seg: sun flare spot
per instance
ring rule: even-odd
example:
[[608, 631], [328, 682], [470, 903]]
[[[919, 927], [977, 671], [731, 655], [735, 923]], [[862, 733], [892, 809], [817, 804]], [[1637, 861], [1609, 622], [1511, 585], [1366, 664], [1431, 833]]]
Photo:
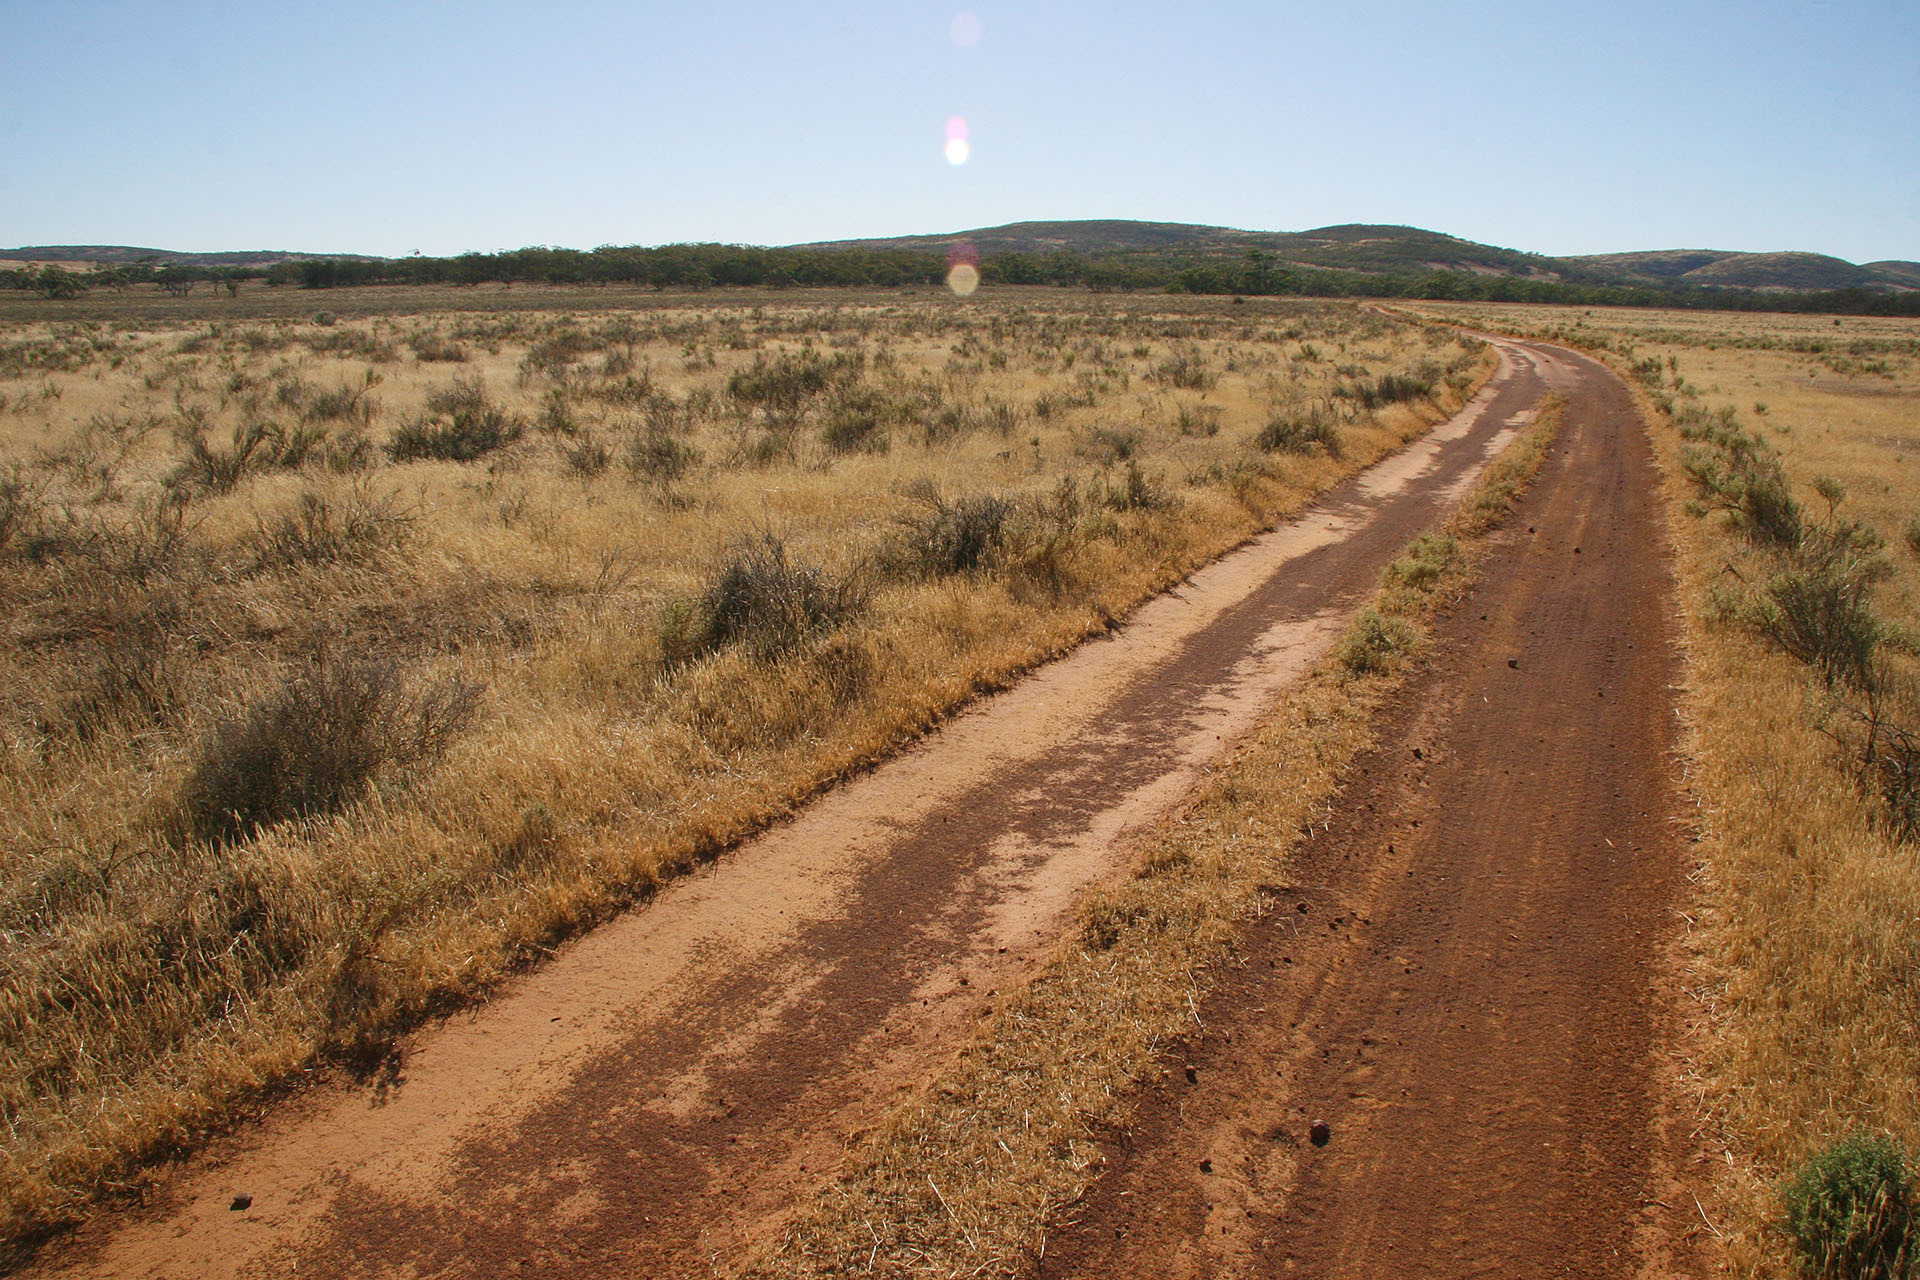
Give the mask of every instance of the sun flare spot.
[[956, 166], [965, 164], [970, 155], [969, 127], [964, 117], [956, 115], [949, 118], [946, 125], [944, 151], [945, 156], [949, 164]]
[[978, 288], [980, 281], [980, 274], [978, 268], [969, 263], [962, 262], [953, 266], [948, 273], [947, 282], [952, 291], [957, 295], [963, 297], [972, 295]]

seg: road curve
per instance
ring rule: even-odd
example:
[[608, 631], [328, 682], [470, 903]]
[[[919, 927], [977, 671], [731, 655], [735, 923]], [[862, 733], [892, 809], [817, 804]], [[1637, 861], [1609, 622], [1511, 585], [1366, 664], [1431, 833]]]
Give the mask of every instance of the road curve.
[[934, 735], [581, 940], [483, 1005], [411, 1039], [400, 1075], [374, 1088], [315, 1088], [162, 1178], [142, 1209], [105, 1213], [41, 1255], [33, 1274], [132, 1277], [496, 1276], [524, 1266], [579, 1276], [702, 1274], [774, 1228], [828, 1176], [849, 1132], [883, 1114], [896, 1089], [922, 1078], [967, 1032], [996, 988], [1020, 980], [1059, 937], [1084, 887], [1125, 869], [1131, 834], [1168, 809], [1331, 641], [1402, 546], [1450, 508], [1551, 387], [1577, 387], [1585, 375], [1553, 349], [1498, 339], [1502, 365], [1488, 386], [1455, 418], [1136, 613], [1125, 626], [968, 710]]

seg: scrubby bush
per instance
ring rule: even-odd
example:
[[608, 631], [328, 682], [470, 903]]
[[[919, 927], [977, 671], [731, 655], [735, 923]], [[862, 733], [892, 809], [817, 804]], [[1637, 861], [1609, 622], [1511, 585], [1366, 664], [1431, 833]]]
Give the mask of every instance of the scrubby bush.
[[1909, 1280], [1920, 1260], [1920, 1227], [1904, 1151], [1885, 1135], [1854, 1134], [1814, 1153], [1801, 1163], [1781, 1193], [1804, 1273], [1816, 1280]]
[[480, 380], [456, 379], [452, 386], [429, 395], [427, 405], [430, 417], [401, 426], [386, 446], [391, 457], [397, 461], [432, 459], [463, 462], [472, 460], [516, 442], [524, 435], [525, 423], [492, 401]]
[[1359, 377], [1337, 388], [1335, 394], [1356, 401], [1365, 409], [1376, 410], [1391, 404], [1421, 399], [1431, 395], [1439, 379], [1439, 370], [1423, 368], [1418, 374], [1386, 374], [1375, 380]]
[[1334, 658], [1344, 671], [1353, 676], [1389, 673], [1397, 669], [1419, 645], [1419, 633], [1405, 620], [1367, 608], [1359, 614], [1336, 649]]
[[789, 559], [783, 541], [770, 533], [740, 542], [714, 572], [696, 599], [669, 603], [659, 618], [662, 658], [672, 667], [737, 643], [764, 659], [773, 659], [797, 647], [803, 641], [852, 617], [864, 603], [864, 596], [853, 575], [837, 576], [821, 565], [796, 564]]
[[421, 764], [436, 759], [473, 717], [478, 703], [478, 687], [450, 677], [410, 688], [396, 665], [386, 660], [324, 660], [287, 678], [254, 703], [215, 723], [201, 740], [175, 802], [175, 832], [181, 838], [234, 842], [272, 823], [336, 811], [360, 796], [381, 771]]
[[732, 374], [725, 389], [730, 398], [778, 412], [793, 413], [837, 383], [846, 382], [863, 367], [864, 361], [858, 355], [841, 352], [824, 361], [810, 350], [797, 355], [781, 355], [772, 360], [757, 355], [752, 367]]
[[676, 436], [661, 422], [655, 421], [634, 429], [629, 436], [626, 447], [626, 464], [632, 477], [665, 486], [679, 478], [701, 459], [699, 451]]
[[1273, 417], [1254, 437], [1255, 446], [1264, 452], [1305, 454], [1321, 448], [1331, 457], [1340, 457], [1341, 443], [1338, 427], [1317, 404], [1304, 416]]
[[292, 508], [258, 524], [256, 561], [261, 568], [362, 561], [399, 544], [411, 529], [412, 517], [399, 509], [391, 495], [376, 495], [359, 484], [337, 500], [312, 490], [302, 493]]
[[921, 485], [911, 494], [922, 510], [902, 517], [903, 528], [891, 544], [886, 559], [895, 570], [913, 575], [935, 577], [975, 571], [985, 566], [1007, 540], [1015, 507], [1008, 499], [993, 495], [975, 495], [948, 502], [930, 485]]

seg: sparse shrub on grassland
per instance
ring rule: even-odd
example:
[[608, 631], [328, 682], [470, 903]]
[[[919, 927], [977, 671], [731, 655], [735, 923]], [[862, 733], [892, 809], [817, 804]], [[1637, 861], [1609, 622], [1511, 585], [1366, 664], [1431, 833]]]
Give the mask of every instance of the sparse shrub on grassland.
[[301, 407], [302, 416], [309, 422], [342, 421], [367, 426], [372, 422], [376, 407], [369, 395], [371, 388], [379, 383], [380, 377], [370, 368], [359, 385], [345, 383], [332, 388], [308, 393]]
[[1682, 466], [1710, 505], [1725, 511], [1751, 542], [1779, 549], [1797, 549], [1806, 529], [1801, 505], [1793, 498], [1776, 452], [1757, 437], [1741, 428], [1731, 408], [1712, 415], [1693, 407], [1675, 414], [1674, 422], [1683, 438], [1697, 443], [1682, 454]]
[[170, 641], [186, 614], [179, 594], [168, 588], [142, 587], [113, 583], [95, 605], [92, 648], [76, 666], [74, 680], [49, 716], [36, 727], [50, 736], [70, 735], [81, 741], [93, 741], [118, 728], [150, 724], [167, 714], [178, 702], [180, 669]]
[[591, 429], [581, 431], [577, 438], [561, 441], [560, 456], [565, 472], [581, 478], [591, 478], [602, 474], [611, 463], [613, 452]]
[[1318, 404], [1303, 415], [1275, 416], [1254, 437], [1255, 446], [1264, 452], [1304, 454], [1322, 448], [1330, 457], [1340, 457], [1341, 443], [1338, 427]]
[[1763, 596], [1756, 604], [1752, 617], [1759, 629], [1789, 654], [1820, 669], [1828, 687], [1842, 682], [1862, 690], [1871, 682], [1873, 655], [1883, 636], [1884, 629], [1870, 602], [1874, 585], [1888, 575], [1888, 567], [1878, 556], [1844, 552], [1802, 559], [1769, 582]]
[[1803, 1272], [1814, 1280], [1906, 1280], [1920, 1269], [1920, 1221], [1913, 1199], [1914, 1191], [1904, 1152], [1890, 1137], [1855, 1133], [1807, 1157], [1783, 1189], [1782, 1197]]
[[902, 529], [889, 545], [885, 558], [893, 570], [916, 576], [938, 577], [974, 571], [984, 567], [1008, 540], [1015, 509], [1011, 501], [995, 495], [975, 495], [947, 502], [930, 483], [917, 486], [911, 495], [921, 510], [901, 517]]
[[780, 355], [771, 360], [757, 355], [751, 368], [734, 373], [728, 380], [726, 391], [731, 399], [783, 413], [795, 412], [837, 383], [842, 383], [857, 375], [864, 366], [863, 357], [841, 351], [824, 360], [810, 350], [797, 355]]
[[1164, 509], [1173, 503], [1159, 476], [1148, 476], [1136, 458], [1129, 458], [1117, 482], [1110, 475], [1102, 478], [1100, 500], [1102, 505], [1112, 511], [1143, 511]]
[[178, 488], [196, 487], [214, 494], [230, 492], [246, 473], [255, 454], [262, 451], [274, 430], [270, 423], [257, 423], [234, 427], [229, 445], [209, 444], [203, 427], [198, 421], [185, 424], [175, 435], [187, 452], [169, 477], [169, 485]]
[[42, 496], [43, 486], [35, 485], [17, 464], [0, 477], [0, 555], [6, 554], [9, 547], [26, 542], [29, 531], [37, 526], [43, 513]]
[[660, 614], [660, 637], [663, 660], [673, 667], [737, 643], [764, 659], [775, 658], [849, 619], [864, 605], [864, 594], [853, 575], [836, 575], [822, 565], [795, 564], [788, 556], [784, 542], [770, 533], [740, 542], [694, 599], [672, 602]]
[[408, 341], [419, 363], [443, 362], [448, 363], [465, 363], [469, 358], [467, 350], [461, 343], [448, 339], [437, 330], [430, 330], [414, 334]]
[[172, 828], [178, 838], [225, 842], [240, 839], [271, 823], [335, 811], [358, 799], [381, 771], [417, 765], [435, 760], [472, 719], [478, 704], [478, 687], [452, 677], [409, 687], [396, 663], [382, 660], [327, 659], [289, 677], [251, 705], [215, 723], [202, 737], [174, 803]]
[[516, 442], [524, 435], [525, 422], [492, 401], [480, 380], [456, 379], [452, 386], [430, 394], [427, 401], [430, 417], [401, 426], [386, 447], [394, 461], [429, 459], [464, 462], [473, 460]]
[[1405, 552], [1388, 566], [1384, 574], [1384, 581], [1389, 588], [1402, 587], [1424, 591], [1443, 578], [1459, 561], [1459, 546], [1455, 539], [1445, 534], [1423, 534], [1411, 543]]
[[626, 448], [626, 464], [631, 475], [638, 480], [644, 480], [663, 486], [680, 478], [701, 459], [699, 451], [676, 436], [661, 422], [655, 421], [634, 428], [628, 436]]
[[1392, 404], [1422, 399], [1432, 394], [1439, 379], [1438, 369], [1424, 369], [1416, 374], [1386, 374], [1374, 381], [1361, 376], [1335, 388], [1335, 394], [1355, 401], [1367, 410], [1375, 410]]
[[1182, 348], [1152, 367], [1148, 375], [1150, 379], [1172, 387], [1194, 390], [1206, 390], [1214, 386], [1218, 379], [1199, 352]]
[[1182, 404], [1177, 412], [1175, 425], [1179, 435], [1187, 437], [1211, 437], [1218, 434], [1222, 416], [1220, 406], [1208, 404]]
[[1403, 619], [1366, 608], [1358, 615], [1335, 650], [1335, 660], [1344, 671], [1353, 676], [1389, 673], [1397, 669], [1419, 646], [1420, 636], [1413, 626]]
[[375, 494], [363, 484], [358, 484], [335, 498], [313, 490], [303, 492], [291, 509], [257, 525], [257, 565], [262, 568], [358, 562], [399, 545], [411, 530], [412, 516], [400, 510], [391, 494]]
[[826, 420], [821, 432], [821, 440], [835, 453], [865, 452], [870, 453], [885, 453], [890, 445], [889, 428], [906, 420], [908, 415], [903, 406], [872, 387], [861, 387], [835, 396], [826, 413]]

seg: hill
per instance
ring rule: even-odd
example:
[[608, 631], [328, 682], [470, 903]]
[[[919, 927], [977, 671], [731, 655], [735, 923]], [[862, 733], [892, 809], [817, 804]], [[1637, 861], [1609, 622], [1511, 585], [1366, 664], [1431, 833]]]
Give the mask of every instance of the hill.
[[1859, 266], [1831, 256], [1801, 252], [1758, 253], [1715, 250], [1666, 250], [1558, 257], [1525, 253], [1412, 227], [1374, 224], [1343, 224], [1299, 232], [1262, 232], [1193, 224], [1089, 220], [1021, 223], [942, 234], [825, 242], [794, 246], [800, 249], [898, 249], [943, 253], [956, 242], [970, 243], [985, 257], [1007, 253], [1035, 255], [1066, 253], [1095, 257], [1117, 255], [1241, 256], [1252, 250], [1271, 255], [1281, 264], [1314, 269], [1400, 275], [1447, 271], [1602, 285], [1699, 286], [1744, 289], [1827, 290], [1849, 288], [1920, 288], [1920, 264], [1890, 261]]

